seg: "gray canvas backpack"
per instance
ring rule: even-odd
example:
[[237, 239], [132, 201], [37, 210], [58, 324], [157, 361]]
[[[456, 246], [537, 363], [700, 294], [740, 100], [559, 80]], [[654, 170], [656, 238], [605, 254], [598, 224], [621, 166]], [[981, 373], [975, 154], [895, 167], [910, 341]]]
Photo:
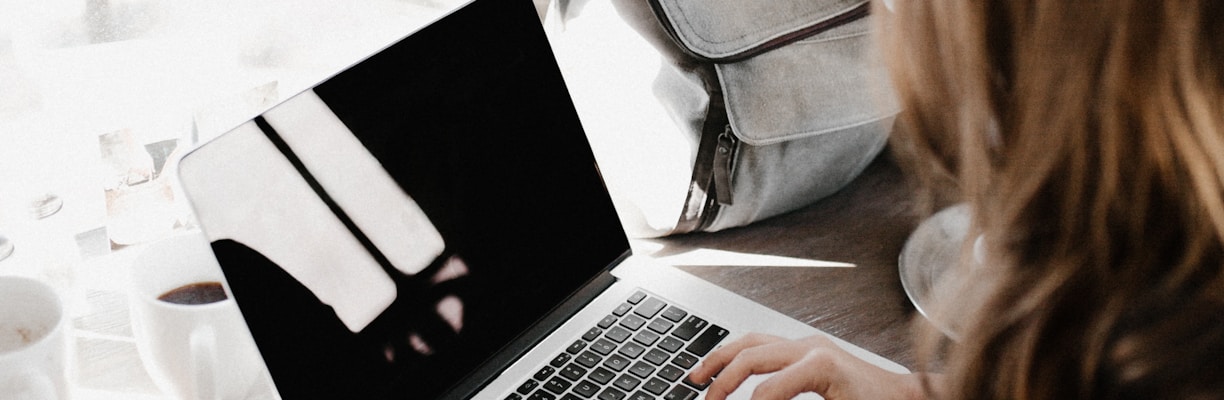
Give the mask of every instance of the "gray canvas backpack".
[[[891, 99], [881, 64], [872, 60], [867, 0], [798, 0], [745, 2], [732, 0], [650, 0], [651, 7], [675, 48], [672, 74], [660, 74], [660, 81], [673, 80], [670, 100], [683, 129], [698, 139], [688, 198], [673, 233], [713, 231], [739, 226], [800, 208], [835, 192], [855, 178], [883, 148], [898, 110]], [[677, 93], [684, 88], [703, 87], [707, 95], [706, 108], [682, 103], [696, 96]], [[701, 85], [678, 83], [687, 80]]]
[[744, 225], [801, 208], [834, 193], [856, 178], [884, 147], [898, 109], [883, 65], [876, 61], [867, 0], [594, 0], [555, 0], [546, 23], [556, 54], [622, 220], [631, 236], [646, 237], [700, 231], [716, 231]]

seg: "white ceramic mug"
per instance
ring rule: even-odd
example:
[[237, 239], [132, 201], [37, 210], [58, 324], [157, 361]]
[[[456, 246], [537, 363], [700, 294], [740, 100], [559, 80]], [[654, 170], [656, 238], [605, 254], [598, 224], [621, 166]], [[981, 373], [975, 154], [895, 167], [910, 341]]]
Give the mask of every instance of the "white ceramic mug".
[[[179, 398], [192, 400], [241, 399], [251, 397], [266, 370], [247, 327], [225, 281], [207, 239], [199, 232], [166, 238], [150, 244], [133, 263], [132, 323], [140, 355], [151, 376], [162, 390]], [[169, 292], [189, 285], [216, 282], [226, 291], [224, 300], [200, 304], [180, 304], [158, 299]]]
[[50, 286], [37, 280], [22, 277], [6, 276], [0, 278], [0, 397], [7, 399], [68, 399], [68, 391], [66, 375], [66, 359], [65, 312], [60, 298]]

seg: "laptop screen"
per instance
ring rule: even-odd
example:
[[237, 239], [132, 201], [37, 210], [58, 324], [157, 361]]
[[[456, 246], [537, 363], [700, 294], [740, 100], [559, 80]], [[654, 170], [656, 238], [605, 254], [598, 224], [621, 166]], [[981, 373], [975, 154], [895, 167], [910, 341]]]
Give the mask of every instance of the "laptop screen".
[[[531, 1], [479, 0], [463, 8], [269, 111], [253, 122], [309, 186], [346, 229], [338, 234], [354, 236], [394, 285], [394, 301], [358, 324], [342, 319], [340, 306], [329, 303], [258, 247], [234, 238], [216, 238], [212, 245], [282, 398], [434, 398], [444, 393], [545, 314], [628, 251], [628, 243], [596, 167], [593, 156]], [[324, 107], [379, 165], [431, 226], [426, 235], [409, 232], [386, 242], [377, 230], [396, 226], [401, 211], [368, 206], [346, 207], [344, 203], [378, 197], [359, 186], [336, 184], [332, 174], [370, 161], [311, 162], [317, 156], [336, 158], [348, 153], [328, 148], [301, 149], [323, 124], [303, 123], [284, 111], [308, 98]], [[284, 229], [262, 224], [266, 218], [246, 218], [241, 224], [243, 230]], [[420, 266], [406, 268], [397, 261], [414, 257], [425, 259]], [[346, 265], [335, 265], [330, 276], [346, 277]], [[289, 240], [296, 235], [265, 232], [261, 236]], [[307, 230], [320, 227], [310, 221], [294, 221]], [[194, 200], [205, 189], [185, 187]], [[314, 244], [280, 243], [302, 249]]]

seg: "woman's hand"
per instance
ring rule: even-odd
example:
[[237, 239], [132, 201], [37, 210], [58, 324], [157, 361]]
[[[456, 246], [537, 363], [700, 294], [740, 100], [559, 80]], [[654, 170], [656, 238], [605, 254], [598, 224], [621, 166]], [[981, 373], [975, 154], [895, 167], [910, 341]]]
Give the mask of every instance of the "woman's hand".
[[827, 338], [819, 335], [797, 340], [792, 340], [764, 334], [749, 334], [712, 352], [688, 377], [694, 382], [708, 382], [714, 375], [718, 376], [708, 388], [706, 400], [722, 400], [741, 385], [750, 375], [776, 373], [760, 384], [752, 394], [753, 400], [789, 399], [805, 392], [814, 392], [829, 400], [856, 399], [886, 400], [891, 399], [924, 399], [922, 384], [917, 376], [910, 374], [898, 374], [882, 369], [846, 352]]

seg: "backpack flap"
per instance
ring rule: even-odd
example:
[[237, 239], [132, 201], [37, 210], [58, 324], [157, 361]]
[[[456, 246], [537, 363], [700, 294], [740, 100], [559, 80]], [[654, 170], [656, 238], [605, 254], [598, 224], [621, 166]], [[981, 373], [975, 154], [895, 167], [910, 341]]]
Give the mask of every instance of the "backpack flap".
[[745, 60], [716, 65], [730, 126], [739, 139], [750, 145], [763, 146], [847, 129], [891, 118], [899, 112], [883, 64], [869, 60], [870, 33], [871, 23], [868, 19], [859, 19]]
[[869, 2], [864, 0], [778, 1], [701, 0], [651, 0], [652, 7], [668, 32], [680, 46], [697, 58], [707, 61], [726, 62], [747, 58], [768, 50], [841, 24], [841, 20], [857, 18], [867, 14]]
[[900, 110], [893, 98], [883, 64], [869, 60], [871, 22], [866, 18], [870, 3], [863, 0], [800, 0], [745, 2], [734, 0], [650, 0], [654, 11], [675, 43], [689, 55], [714, 64], [717, 70], [731, 129], [737, 138], [750, 145], [767, 145], [872, 123], [893, 117]]

